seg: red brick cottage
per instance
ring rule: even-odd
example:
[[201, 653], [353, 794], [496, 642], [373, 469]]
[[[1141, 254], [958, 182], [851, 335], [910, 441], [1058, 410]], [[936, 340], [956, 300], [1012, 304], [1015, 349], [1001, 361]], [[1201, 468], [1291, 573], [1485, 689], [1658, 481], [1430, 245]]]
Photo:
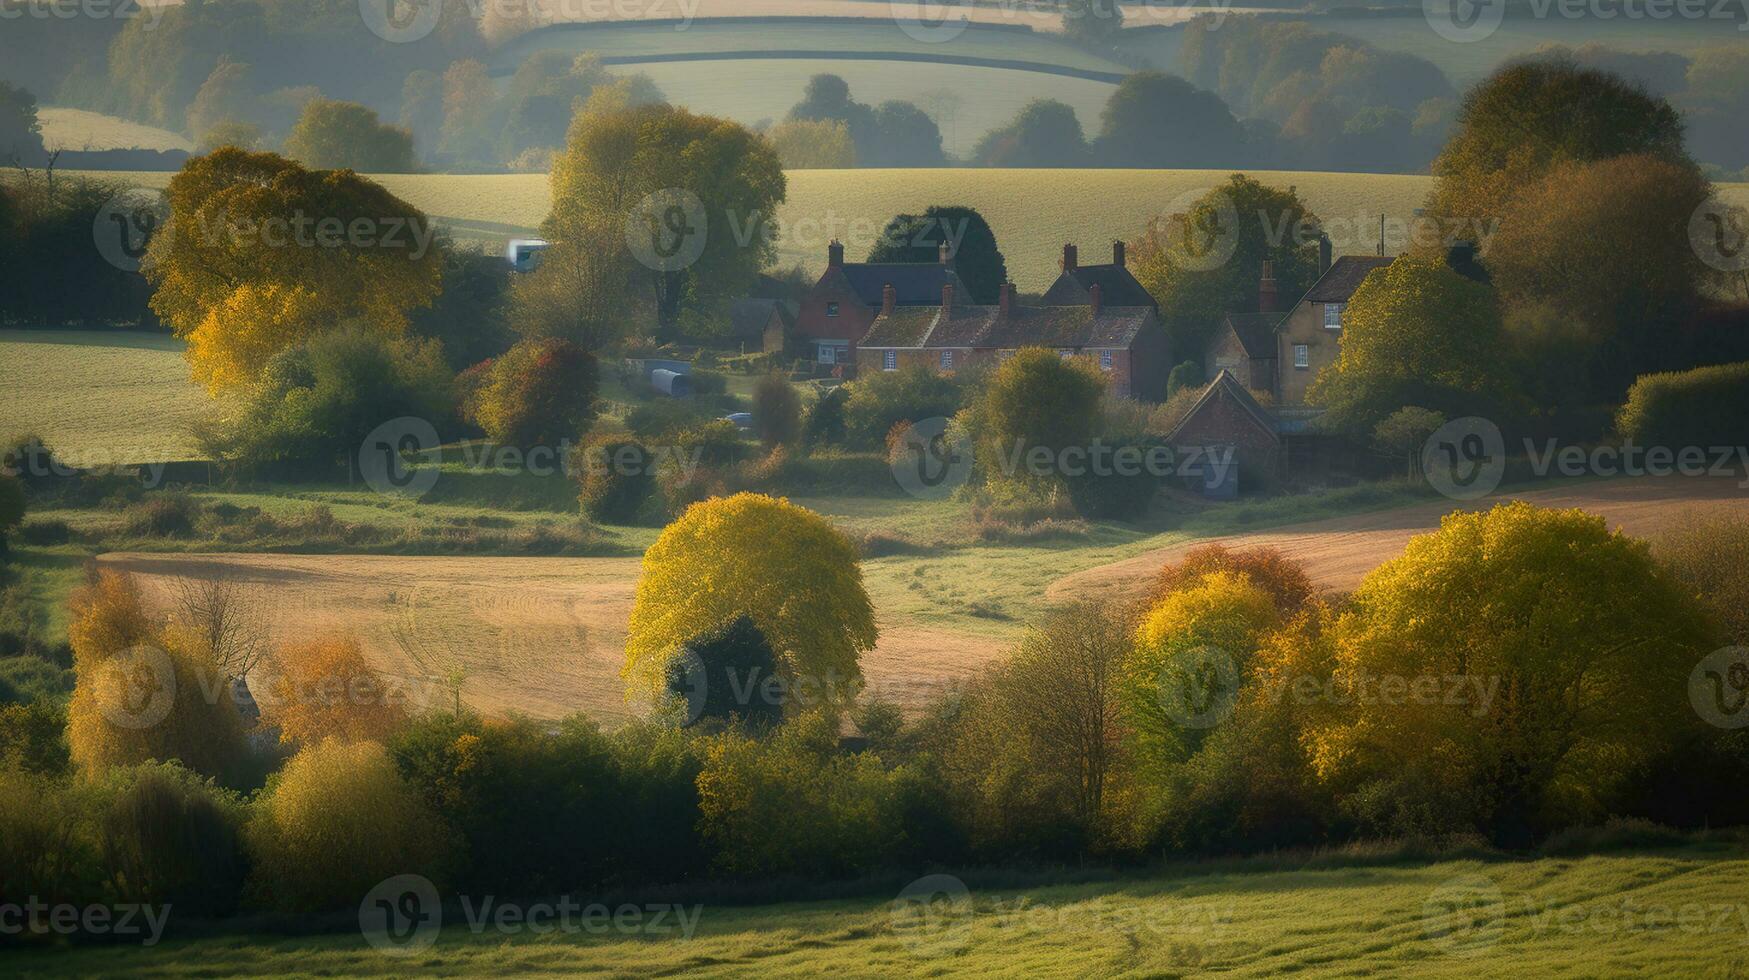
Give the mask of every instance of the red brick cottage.
[[800, 304], [794, 327], [795, 341], [804, 347], [804, 355], [822, 366], [845, 367], [845, 374], [852, 373], [857, 362], [856, 347], [878, 317], [886, 300], [885, 289], [892, 287], [894, 305], [901, 308], [920, 307], [932, 308], [940, 304], [944, 287], [953, 286], [964, 296], [966, 289], [955, 272], [945, 243], [938, 263], [845, 263], [843, 245], [833, 241], [828, 248], [828, 267]]

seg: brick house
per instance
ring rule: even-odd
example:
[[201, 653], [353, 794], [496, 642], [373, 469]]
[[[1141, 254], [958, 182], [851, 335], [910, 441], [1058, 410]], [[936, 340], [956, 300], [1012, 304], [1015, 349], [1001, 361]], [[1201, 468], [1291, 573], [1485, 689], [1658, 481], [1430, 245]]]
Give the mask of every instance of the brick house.
[[735, 301], [730, 306], [728, 317], [728, 330], [724, 339], [731, 348], [738, 348], [744, 353], [782, 353], [793, 331], [796, 320], [796, 304], [777, 299], [750, 298]]
[[1024, 307], [1015, 301], [1013, 284], [1003, 284], [997, 306], [963, 304], [957, 285], [946, 284], [937, 303], [930, 307], [904, 306], [897, 303], [896, 289], [887, 292], [873, 324], [857, 346], [858, 372], [892, 371], [918, 364], [942, 372], [1001, 361], [1023, 347], [1040, 347], [1057, 350], [1062, 357], [1086, 357], [1108, 376], [1115, 394], [1148, 401], [1162, 400], [1170, 364], [1170, 343], [1152, 305], [1113, 306], [1104, 302], [1102, 285], [1094, 282], [1084, 305]]
[[1158, 302], [1127, 269], [1126, 244], [1117, 240], [1112, 247], [1112, 263], [1108, 265], [1080, 265], [1077, 246], [1067, 243], [1063, 249], [1060, 275], [1041, 299], [1042, 306], [1085, 306], [1090, 305], [1093, 287], [1098, 286], [1105, 304], [1115, 307], [1150, 307], [1158, 314]]
[[1306, 394], [1317, 375], [1335, 363], [1339, 354], [1343, 309], [1366, 276], [1391, 264], [1393, 258], [1378, 256], [1344, 256], [1334, 262], [1300, 300], [1281, 320], [1275, 330], [1278, 340], [1278, 380], [1274, 389], [1277, 405], [1284, 409], [1306, 409]]
[[[1275, 417], [1256, 400], [1240, 379], [1229, 369], [1221, 369], [1190, 410], [1167, 435], [1167, 443], [1183, 453], [1192, 450], [1234, 450], [1234, 460], [1247, 481], [1272, 482], [1279, 471], [1283, 441]], [[1237, 484], [1228, 484], [1235, 491]]]
[[964, 296], [967, 290], [955, 272], [945, 243], [942, 247], [938, 263], [845, 263], [843, 245], [834, 241], [829, 245], [827, 269], [801, 302], [795, 319], [794, 338], [803, 348], [802, 355], [822, 366], [849, 367], [843, 374], [855, 370], [857, 343], [866, 335], [884, 306], [888, 286], [893, 290], [893, 303], [900, 308], [934, 308], [940, 304], [944, 287], [953, 286]]

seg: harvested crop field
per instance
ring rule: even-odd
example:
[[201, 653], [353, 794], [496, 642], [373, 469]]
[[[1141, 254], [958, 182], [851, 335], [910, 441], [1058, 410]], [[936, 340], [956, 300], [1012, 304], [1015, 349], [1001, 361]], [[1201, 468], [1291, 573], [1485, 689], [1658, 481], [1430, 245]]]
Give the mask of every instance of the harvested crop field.
[[1051, 585], [1046, 596], [1053, 601], [1134, 592], [1147, 586], [1160, 566], [1181, 560], [1190, 548], [1216, 541], [1234, 548], [1273, 547], [1302, 563], [1318, 586], [1334, 590], [1353, 589], [1371, 569], [1401, 553], [1411, 537], [1437, 529], [1441, 518], [1455, 509], [1482, 510], [1509, 499], [1521, 499], [1547, 508], [1579, 508], [1604, 517], [1611, 527], [1637, 537], [1652, 537], [1673, 526], [1692, 511], [1723, 509], [1749, 517], [1749, 493], [1740, 476], [1635, 478], [1588, 482], [1561, 488], [1500, 495], [1464, 505], [1441, 501], [1384, 511], [1316, 521], [1270, 530], [1183, 542], [1065, 576]]
[[[446, 680], [459, 672], [464, 701], [485, 714], [558, 718], [579, 711], [606, 722], [636, 715], [639, 706], [625, 703], [619, 676], [640, 559], [484, 558], [345, 556], [111, 554], [101, 559], [106, 566], [134, 572], [151, 598], [165, 600], [174, 579], [211, 577], [224, 573], [260, 587], [269, 594], [276, 642], [289, 642], [343, 629], [357, 633], [374, 667], [405, 684], [411, 702], [436, 702], [450, 695]], [[880, 644], [862, 662], [872, 692], [917, 709], [1000, 655], [1006, 647], [998, 641], [904, 621], [883, 621]]]

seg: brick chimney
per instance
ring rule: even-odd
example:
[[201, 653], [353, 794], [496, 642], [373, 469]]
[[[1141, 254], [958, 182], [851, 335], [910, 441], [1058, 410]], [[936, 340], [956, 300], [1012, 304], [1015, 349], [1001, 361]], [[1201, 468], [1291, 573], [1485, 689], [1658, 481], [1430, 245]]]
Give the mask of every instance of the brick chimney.
[[1092, 314], [1096, 316], [1101, 313], [1103, 303], [1102, 288], [1097, 282], [1090, 287], [1090, 302]]
[[1063, 272], [1074, 272], [1078, 267], [1078, 251], [1076, 246], [1072, 244], [1065, 244], [1061, 264]]
[[1000, 315], [1004, 320], [1011, 316], [1013, 305], [1013, 295], [1014, 287], [1012, 283], [1005, 282], [1001, 285], [999, 299]]
[[1328, 235], [1320, 233], [1318, 244], [1319, 265], [1318, 266], [1320, 278], [1328, 271], [1333, 262], [1333, 247], [1332, 242]]
[[942, 307], [944, 311], [952, 312], [954, 304], [954, 286], [952, 282], [948, 282], [943, 284], [942, 291]]
[[1123, 268], [1126, 264], [1126, 243], [1120, 240], [1114, 242], [1113, 247], [1113, 262], [1116, 267]]
[[938, 247], [938, 259], [940, 264], [951, 268], [953, 264], [953, 253], [950, 244], [944, 240]]
[[1262, 264], [1262, 271], [1259, 290], [1258, 312], [1263, 313], [1270, 313], [1277, 312], [1277, 287], [1273, 272], [1273, 261], [1265, 260]]
[[883, 287], [882, 315], [890, 315], [894, 313], [896, 306], [896, 289], [890, 282]]
[[844, 263], [844, 246], [839, 242], [835, 240], [829, 244], [828, 257], [828, 268], [833, 269], [838, 269], [843, 267]]

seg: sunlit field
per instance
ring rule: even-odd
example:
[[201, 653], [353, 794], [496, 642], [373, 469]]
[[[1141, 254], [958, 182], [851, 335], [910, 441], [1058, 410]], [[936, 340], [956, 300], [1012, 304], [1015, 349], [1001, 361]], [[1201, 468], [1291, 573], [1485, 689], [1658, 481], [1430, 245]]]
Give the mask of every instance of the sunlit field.
[[0, 358], [8, 367], [0, 376], [0, 431], [7, 437], [27, 433], [37, 434], [76, 464], [105, 465], [200, 458], [190, 428], [210, 406], [206, 393], [191, 381], [181, 342], [161, 334], [97, 331], [7, 331], [0, 331]]

